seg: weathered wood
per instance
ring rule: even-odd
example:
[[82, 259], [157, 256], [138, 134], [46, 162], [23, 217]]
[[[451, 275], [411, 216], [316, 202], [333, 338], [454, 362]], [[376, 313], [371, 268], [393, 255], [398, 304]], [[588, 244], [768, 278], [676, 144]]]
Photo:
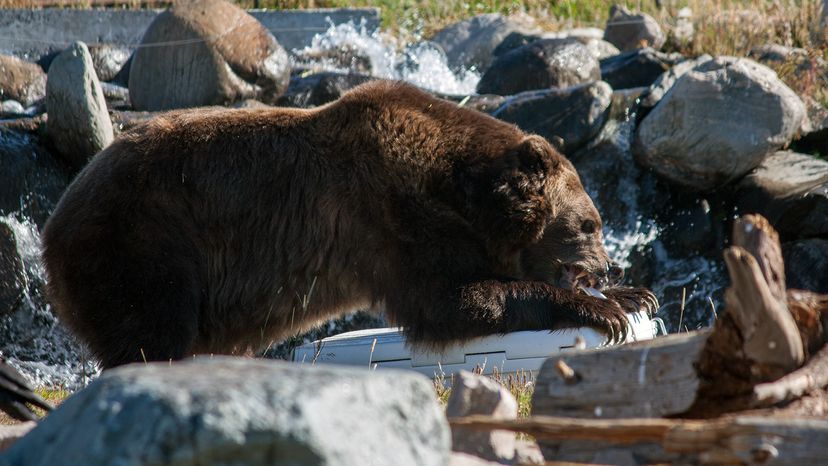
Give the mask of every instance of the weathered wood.
[[537, 438], [560, 444], [565, 441], [568, 447], [555, 457], [546, 456], [546, 460], [592, 461], [599, 459], [609, 463], [632, 459], [637, 464], [664, 461], [678, 462], [685, 464], [764, 464], [770, 465], [822, 464], [828, 456], [828, 420], [814, 420], [771, 418], [752, 416], [737, 416], [708, 421], [671, 419], [642, 419], [596, 420], [540, 416], [523, 419], [504, 421], [482, 416], [450, 419], [451, 426], [483, 430], [500, 429], [527, 433]]
[[777, 234], [762, 216], [749, 215], [736, 221], [732, 237], [734, 245], [723, 253], [732, 283], [725, 295], [726, 311], [718, 320], [697, 365], [701, 381], [697, 402], [685, 415], [703, 417], [716, 416], [725, 412], [750, 408], [755, 403], [754, 386], [781, 377], [800, 366], [805, 359], [807, 344], [816, 346], [823, 330], [814, 328], [814, 319], [811, 313], [796, 306], [794, 316], [788, 309], [788, 294], [785, 289], [784, 265]]
[[781, 297], [777, 297], [771, 289], [778, 287], [769, 285], [766, 281], [759, 264], [752, 254], [739, 246], [735, 246], [725, 250], [724, 257], [732, 283], [725, 294], [726, 309], [740, 329], [743, 339], [742, 348], [746, 357], [759, 364], [768, 365], [766, 380], [780, 376], [801, 365], [804, 360], [804, 351], [801, 337], [792, 316], [787, 308], [786, 297], [783, 289]]
[[786, 299], [786, 292], [784, 263], [778, 233], [762, 215], [750, 214], [737, 219], [734, 223], [732, 239], [732, 244], [742, 248], [753, 256], [758, 265], [770, 292], [775, 300], [784, 303]]
[[[656, 417], [684, 412], [694, 401], [699, 383], [694, 364], [703, 349], [709, 330], [668, 336], [652, 340], [616, 347], [595, 350], [575, 351], [556, 359], [547, 360], [538, 373], [532, 402], [534, 415], [544, 414], [585, 418]], [[561, 377], [557, 365], [559, 358], [573, 371], [576, 382]]]
[[790, 289], [787, 293], [788, 309], [795, 321], [803, 341], [803, 346], [809, 354], [815, 353], [828, 342], [828, 295], [804, 290]]
[[828, 386], [828, 345], [813, 355], [804, 366], [773, 382], [756, 385], [753, 389], [753, 398], [751, 402], [751, 407], [765, 407], [798, 398], [812, 391]]

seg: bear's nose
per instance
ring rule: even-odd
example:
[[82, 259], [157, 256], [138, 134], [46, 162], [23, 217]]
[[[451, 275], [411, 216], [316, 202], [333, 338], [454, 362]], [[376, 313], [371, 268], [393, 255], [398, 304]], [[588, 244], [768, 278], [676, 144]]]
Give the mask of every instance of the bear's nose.
[[624, 276], [624, 269], [614, 262], [608, 262], [608, 268], [607, 273], [610, 284], [614, 285], [618, 285], [623, 280]]

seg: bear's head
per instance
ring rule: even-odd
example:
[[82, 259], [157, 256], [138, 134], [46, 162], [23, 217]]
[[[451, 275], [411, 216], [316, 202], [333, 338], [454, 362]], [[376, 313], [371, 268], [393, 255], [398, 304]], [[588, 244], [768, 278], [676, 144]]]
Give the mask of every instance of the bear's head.
[[519, 279], [542, 281], [569, 289], [581, 286], [599, 288], [620, 282], [623, 277], [623, 270], [611, 261], [603, 245], [602, 220], [592, 201], [584, 189], [574, 166], [542, 137], [534, 135], [523, 135], [519, 142], [502, 153], [477, 160], [465, 167], [466, 178], [461, 181], [465, 187], [466, 214], [478, 230], [484, 232], [489, 250], [500, 258], [513, 257], [511, 275], [517, 274]]
[[526, 246], [521, 252], [521, 267], [526, 279], [544, 281], [570, 290], [580, 286], [598, 288], [619, 283], [623, 277], [623, 269], [610, 260], [603, 243], [602, 222], [600, 215], [590, 197], [586, 192], [574, 167], [567, 159], [556, 151], [542, 138], [530, 135], [523, 144], [523, 149], [549, 161], [545, 168], [546, 172], [543, 194], [549, 205], [549, 215], [539, 238]]

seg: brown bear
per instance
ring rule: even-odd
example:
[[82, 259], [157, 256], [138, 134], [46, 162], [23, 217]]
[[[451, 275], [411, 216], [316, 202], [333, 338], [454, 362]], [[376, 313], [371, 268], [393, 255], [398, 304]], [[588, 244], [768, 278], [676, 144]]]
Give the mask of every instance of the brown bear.
[[626, 330], [625, 312], [649, 305], [654, 297], [645, 290], [607, 289], [607, 301], [576, 292], [576, 285], [608, 283], [618, 278], [622, 271], [611, 264], [602, 244], [601, 219], [571, 164], [539, 136], [527, 135], [514, 126], [437, 98], [403, 83], [377, 81], [360, 86], [333, 103], [313, 109], [199, 109], [167, 113], [129, 131], [92, 159], [68, 188], [44, 229], [43, 241], [50, 299], [59, 316], [84, 340], [106, 368], [134, 361], [178, 359], [196, 353], [240, 353], [266, 345], [358, 308], [383, 309], [389, 321], [402, 327], [413, 345], [435, 347], [480, 336], [522, 330], [587, 326], [618, 337]]

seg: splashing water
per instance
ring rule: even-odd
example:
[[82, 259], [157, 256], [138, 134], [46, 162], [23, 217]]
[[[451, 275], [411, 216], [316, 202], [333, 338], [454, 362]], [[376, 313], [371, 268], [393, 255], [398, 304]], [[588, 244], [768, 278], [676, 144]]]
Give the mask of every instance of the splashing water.
[[[378, 31], [368, 32], [363, 21], [358, 27], [352, 22], [335, 25], [331, 22], [327, 31], [314, 37], [310, 46], [293, 51], [294, 66], [306, 66], [325, 71], [347, 72], [360, 71], [354, 67], [355, 62], [367, 61], [370, 65], [370, 74], [378, 78], [402, 80], [432, 91], [452, 95], [466, 95], [474, 93], [481, 75], [474, 69], [464, 69], [454, 72], [449, 68], [445, 54], [438, 45], [428, 42], [420, 42], [406, 46], [401, 49], [400, 44], [396, 39], [382, 34]], [[355, 54], [356, 60], [341, 60], [343, 55]]]
[[98, 370], [83, 348], [57, 320], [43, 296], [43, 288], [45, 281], [45, 272], [40, 259], [40, 240], [36, 225], [27, 220], [21, 221], [13, 215], [0, 216], [0, 221], [10, 228], [16, 240], [18, 254], [22, 260], [25, 276], [23, 301], [18, 307], [0, 319], [0, 355], [26, 376], [35, 386], [58, 387], [74, 390], [86, 385], [90, 377], [97, 375]]
[[721, 260], [712, 259], [701, 254], [676, 257], [668, 251], [661, 236], [664, 229], [648, 210], [648, 201], [659, 195], [640, 181], [642, 174], [633, 158], [631, 147], [634, 114], [624, 112], [621, 121], [609, 120], [599, 136], [583, 154], [576, 154], [573, 159], [583, 183], [605, 220], [604, 234], [606, 247], [611, 259], [631, 271], [646, 269], [646, 280], [630, 285], [650, 287], [660, 300], [661, 306], [658, 316], [662, 318], [670, 332], [692, 330], [710, 325], [715, 318], [714, 309], [722, 309], [722, 288], [726, 280]]

